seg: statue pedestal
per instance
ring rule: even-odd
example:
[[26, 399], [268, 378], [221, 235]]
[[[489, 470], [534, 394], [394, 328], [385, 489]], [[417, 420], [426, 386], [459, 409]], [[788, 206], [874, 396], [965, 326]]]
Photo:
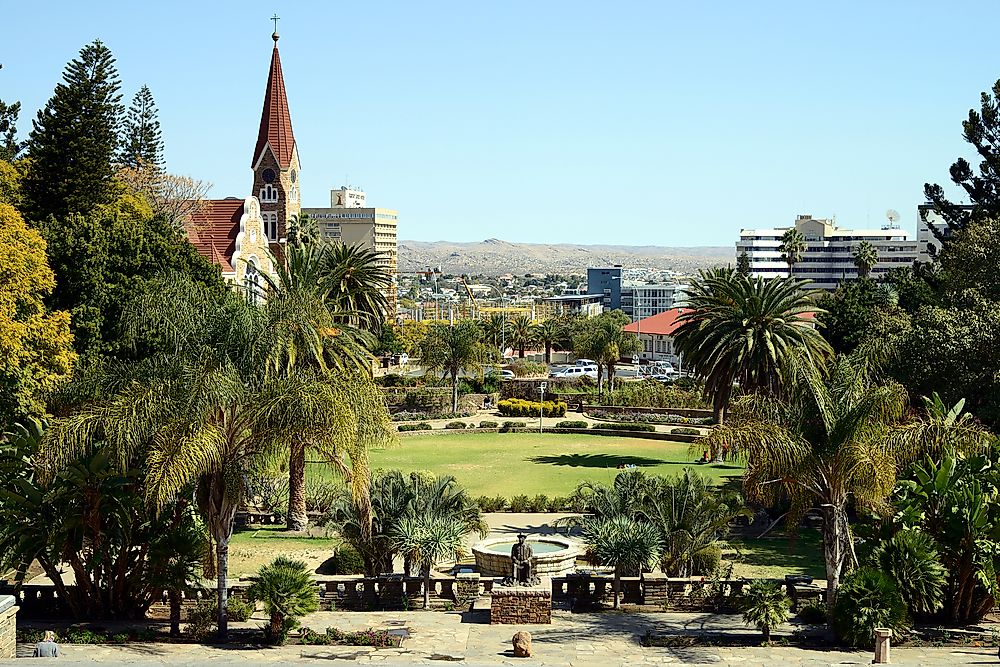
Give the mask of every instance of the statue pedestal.
[[551, 624], [552, 597], [551, 586], [514, 587], [494, 587], [491, 592], [491, 605], [490, 624]]

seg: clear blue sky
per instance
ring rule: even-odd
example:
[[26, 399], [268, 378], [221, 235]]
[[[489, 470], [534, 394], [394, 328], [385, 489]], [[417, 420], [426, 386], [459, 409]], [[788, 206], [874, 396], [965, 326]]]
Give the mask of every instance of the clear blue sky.
[[127, 100], [143, 84], [150, 85], [159, 106], [169, 170], [214, 182], [213, 196], [246, 195], [270, 52], [271, 13], [280, 13], [281, 52], [293, 123], [302, 161], [302, 193], [305, 206], [327, 206], [329, 189], [349, 181], [366, 189], [371, 204], [399, 209], [401, 239], [477, 240], [494, 237], [515, 241], [731, 246], [740, 228], [786, 225], [799, 213], [836, 217], [843, 227], [880, 226], [887, 208], [899, 209], [904, 227], [914, 230], [924, 181], [946, 182], [950, 162], [969, 151], [961, 138], [961, 121], [1000, 75], [996, 46], [1000, 2], [836, 2], [593, 2], [578, 0], [479, 2], [261, 2], [257, 0], [193, 2], [21, 2], [5, 3], [0, 99], [22, 101], [21, 133], [50, 95], [66, 62], [87, 42], [100, 37], [116, 54]]

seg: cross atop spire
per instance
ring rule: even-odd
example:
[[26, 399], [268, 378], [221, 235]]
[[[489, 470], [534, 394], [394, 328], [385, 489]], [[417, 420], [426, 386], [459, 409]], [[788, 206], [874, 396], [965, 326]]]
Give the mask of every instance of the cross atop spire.
[[272, 35], [272, 38], [276, 44], [280, 36], [279, 35], [277, 29], [277, 25], [280, 18], [276, 13], [270, 18], [274, 23], [274, 31]]
[[275, 43], [272, 55], [257, 141], [251, 166], [257, 165], [267, 145], [269, 146], [282, 170], [290, 166], [295, 142], [291, 123], [277, 42], [278, 36], [276, 32], [273, 36]]

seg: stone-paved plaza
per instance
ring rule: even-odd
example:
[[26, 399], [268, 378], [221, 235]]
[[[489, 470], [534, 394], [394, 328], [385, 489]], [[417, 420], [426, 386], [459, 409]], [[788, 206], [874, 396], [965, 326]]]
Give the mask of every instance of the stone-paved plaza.
[[[818, 666], [871, 664], [871, 652], [805, 650], [793, 647], [739, 647], [645, 648], [638, 640], [647, 631], [654, 633], [714, 632], [755, 634], [741, 625], [739, 616], [671, 613], [614, 613], [574, 614], [560, 611], [554, 612], [551, 626], [491, 626], [483, 613], [414, 612], [319, 612], [307, 617], [305, 624], [320, 631], [330, 625], [347, 631], [367, 628], [406, 629], [410, 634], [399, 649], [374, 649], [366, 647], [290, 646], [271, 648], [214, 647], [195, 644], [150, 644], [127, 646], [85, 646], [63, 645], [60, 663], [155, 664], [213, 664], [238, 663], [242, 665], [298, 663], [333, 664], [446, 664], [479, 665], [502, 664], [580, 666], [635, 665], [710, 665], [752, 667], [775, 665]], [[939, 666], [998, 664], [996, 648], [955, 646], [943, 648], [893, 648], [893, 664]], [[513, 657], [511, 637], [518, 630], [529, 630], [533, 639], [533, 657], [526, 659]], [[255, 617], [249, 624], [235, 624], [246, 627], [260, 626], [264, 619]], [[21, 646], [18, 655], [30, 655], [30, 647]]]

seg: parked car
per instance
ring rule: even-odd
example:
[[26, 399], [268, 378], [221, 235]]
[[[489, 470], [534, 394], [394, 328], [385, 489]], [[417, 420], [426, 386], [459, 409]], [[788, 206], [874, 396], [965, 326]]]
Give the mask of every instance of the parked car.
[[515, 373], [508, 369], [503, 369], [499, 372], [502, 379], [511, 379], [515, 378]]
[[587, 359], [579, 359], [575, 361], [575, 366], [596, 366], [597, 362], [593, 360]]
[[596, 365], [590, 365], [582, 366], [576, 365], [553, 371], [549, 374], [549, 378], [556, 378], [560, 379], [567, 378], [571, 379], [575, 378], [588, 377], [596, 380], [598, 375], [598, 369]]

